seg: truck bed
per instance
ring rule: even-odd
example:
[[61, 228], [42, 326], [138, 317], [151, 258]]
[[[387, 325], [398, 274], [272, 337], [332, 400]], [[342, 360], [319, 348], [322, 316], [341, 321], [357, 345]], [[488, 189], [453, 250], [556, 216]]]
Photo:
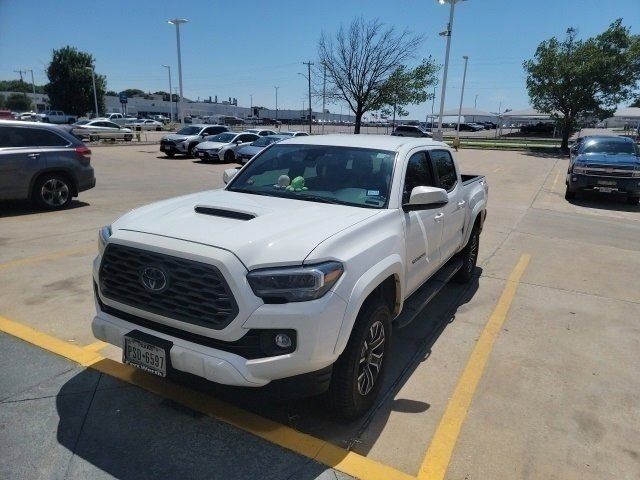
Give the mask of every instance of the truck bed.
[[467, 185], [476, 181], [480, 180], [484, 178], [484, 175], [473, 175], [461, 174], [461, 178], [462, 182], [463, 185]]

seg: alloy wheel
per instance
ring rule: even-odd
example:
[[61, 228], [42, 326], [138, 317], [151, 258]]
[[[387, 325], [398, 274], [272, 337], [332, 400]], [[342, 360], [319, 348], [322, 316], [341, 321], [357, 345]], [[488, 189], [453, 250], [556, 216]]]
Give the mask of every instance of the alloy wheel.
[[42, 185], [41, 192], [41, 199], [47, 204], [53, 207], [58, 207], [66, 203], [69, 197], [70, 192], [67, 184], [57, 178], [51, 178]]
[[368, 394], [373, 388], [380, 374], [384, 355], [385, 341], [385, 330], [382, 321], [377, 321], [372, 324], [362, 345], [360, 358], [358, 368], [358, 375], [357, 380], [359, 393], [364, 396]]

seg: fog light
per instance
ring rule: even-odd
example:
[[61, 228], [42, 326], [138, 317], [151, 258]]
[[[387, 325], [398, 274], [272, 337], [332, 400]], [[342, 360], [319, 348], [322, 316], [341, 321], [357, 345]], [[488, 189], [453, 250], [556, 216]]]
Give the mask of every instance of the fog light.
[[289, 335], [282, 333], [275, 335], [275, 342], [278, 347], [285, 349], [291, 347], [292, 343], [292, 340]]
[[574, 182], [578, 180], [577, 177], [573, 176], [575, 177], [572, 177], [572, 181], [574, 181]]

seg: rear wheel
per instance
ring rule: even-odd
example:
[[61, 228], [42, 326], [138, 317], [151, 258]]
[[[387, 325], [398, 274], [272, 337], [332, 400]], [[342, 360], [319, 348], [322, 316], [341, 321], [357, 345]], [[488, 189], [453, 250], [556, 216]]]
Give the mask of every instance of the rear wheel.
[[459, 254], [463, 262], [462, 267], [458, 271], [453, 278], [457, 283], [466, 283], [471, 280], [476, 266], [479, 246], [479, 228], [476, 224], [472, 230], [471, 234], [466, 246]]
[[33, 193], [33, 199], [39, 207], [48, 210], [56, 210], [66, 208], [70, 203], [72, 199], [72, 185], [66, 177], [55, 173], [42, 175], [35, 183]]
[[124, 141], [128, 142], [132, 141], [133, 137], [133, 135], [125, 135], [124, 137]]
[[189, 146], [188, 149], [187, 155], [192, 158], [194, 158], [194, 149], [197, 144], [194, 143]]
[[640, 203], [640, 197], [633, 197], [629, 196], [628, 198], [627, 196], [627, 203], [630, 205], [639, 205]]
[[576, 198], [576, 192], [571, 190], [570, 189], [568, 185], [565, 192], [565, 199], [567, 200], [571, 200]]
[[99, 140], [99, 136], [97, 135], [90, 135], [89, 137], [89, 141], [92, 142], [98, 142]]
[[230, 163], [235, 162], [235, 157], [234, 153], [230, 150], [228, 150], [224, 155], [224, 160], [226, 163]]
[[156, 127], [155, 131], [156, 130], [157, 131], [161, 131], [162, 130], [161, 127]]
[[387, 305], [380, 298], [374, 298], [365, 302], [359, 314], [348, 343], [344, 351], [334, 365], [330, 386], [328, 392], [329, 401], [332, 408], [337, 414], [347, 419], [352, 419], [362, 415], [373, 405], [381, 388], [383, 380], [386, 362], [386, 357], [389, 351], [391, 336], [391, 314]]

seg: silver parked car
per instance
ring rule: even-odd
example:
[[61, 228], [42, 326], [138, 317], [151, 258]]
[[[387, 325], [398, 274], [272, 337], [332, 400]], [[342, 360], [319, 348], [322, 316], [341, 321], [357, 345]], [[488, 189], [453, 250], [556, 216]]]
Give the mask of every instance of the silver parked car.
[[199, 143], [204, 141], [205, 137], [219, 134], [230, 130], [224, 125], [193, 124], [185, 126], [175, 133], [164, 136], [161, 140], [160, 145], [160, 151], [164, 153], [170, 158], [177, 154], [184, 154], [193, 157], [193, 150]]
[[264, 136], [245, 146], [243, 146], [235, 153], [239, 163], [244, 164], [269, 145], [291, 137], [287, 135], [267, 135], [269, 136]]
[[306, 132], [300, 131], [288, 131], [284, 132], [279, 132], [277, 135], [285, 136], [290, 137], [309, 136], [310, 135]]
[[196, 146], [194, 150], [194, 156], [205, 162], [210, 161], [236, 162], [236, 152], [241, 147], [255, 141], [261, 137], [254, 133], [243, 132], [239, 133], [231, 132], [225, 132], [211, 137], [207, 137], [204, 141]]
[[85, 120], [79, 121], [73, 124], [72, 133], [81, 139], [89, 139], [89, 141], [97, 141], [103, 139], [107, 139], [131, 141], [133, 137], [132, 129], [124, 127], [105, 119], [98, 118], [93, 120]]
[[84, 145], [81, 141], [62, 127], [41, 123], [14, 121], [0, 121], [0, 199], [30, 199], [43, 209], [53, 210], [67, 207], [73, 198], [83, 191], [93, 188], [96, 182], [93, 169], [90, 163], [91, 150]]

